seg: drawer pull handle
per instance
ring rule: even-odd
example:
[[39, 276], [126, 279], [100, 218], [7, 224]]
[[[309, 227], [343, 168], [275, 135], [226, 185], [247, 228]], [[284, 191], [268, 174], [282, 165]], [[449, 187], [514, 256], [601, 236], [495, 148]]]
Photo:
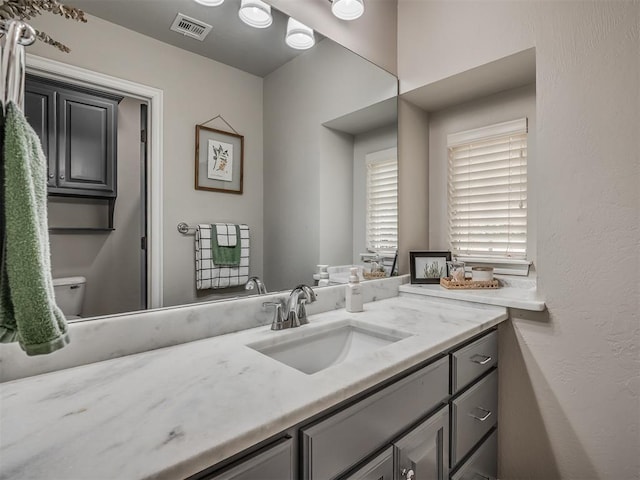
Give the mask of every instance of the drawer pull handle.
[[471, 357], [471, 362], [481, 365], [485, 365], [491, 361], [493, 357], [484, 355], [478, 354], [475, 355]]
[[486, 420], [491, 416], [492, 412], [489, 410], [485, 409], [481, 407], [476, 407], [474, 410], [484, 412], [477, 416], [474, 412], [470, 412], [469, 415], [470, 416], [481, 422], [487, 421]]
[[411, 480], [415, 479], [415, 472], [413, 471], [415, 470], [403, 468], [401, 472], [402, 478], [407, 480]]

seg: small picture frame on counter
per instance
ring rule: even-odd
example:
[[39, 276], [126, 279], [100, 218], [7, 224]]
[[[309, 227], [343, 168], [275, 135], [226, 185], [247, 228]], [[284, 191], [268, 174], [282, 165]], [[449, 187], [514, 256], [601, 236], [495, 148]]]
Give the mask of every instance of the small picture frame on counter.
[[451, 251], [410, 251], [410, 270], [411, 284], [440, 284], [440, 279], [447, 276], [447, 262], [451, 261]]

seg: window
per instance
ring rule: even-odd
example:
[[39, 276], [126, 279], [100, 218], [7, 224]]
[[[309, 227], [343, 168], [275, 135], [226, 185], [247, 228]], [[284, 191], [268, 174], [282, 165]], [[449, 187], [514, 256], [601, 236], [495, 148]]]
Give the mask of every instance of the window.
[[366, 237], [367, 249], [376, 252], [392, 252], [396, 250], [398, 245], [398, 230], [397, 183], [398, 173], [397, 150], [395, 148], [369, 154], [366, 158], [367, 170], [366, 189], [367, 193]]
[[459, 133], [448, 136], [448, 155], [449, 159], [448, 182], [449, 237], [453, 256], [494, 260], [525, 260], [527, 240], [527, 122], [526, 118]]

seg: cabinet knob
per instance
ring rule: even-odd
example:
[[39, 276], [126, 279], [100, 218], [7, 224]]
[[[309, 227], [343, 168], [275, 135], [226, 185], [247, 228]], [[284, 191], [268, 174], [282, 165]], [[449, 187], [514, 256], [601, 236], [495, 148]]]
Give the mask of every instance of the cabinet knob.
[[401, 472], [402, 478], [407, 480], [411, 480], [415, 478], [415, 473], [412, 469], [408, 469], [404, 468]]
[[59, 178], [62, 180], [64, 180], [65, 176], [64, 175], [60, 175]]
[[48, 178], [52, 179], [54, 178], [54, 174], [53, 173], [49, 173], [48, 176]]

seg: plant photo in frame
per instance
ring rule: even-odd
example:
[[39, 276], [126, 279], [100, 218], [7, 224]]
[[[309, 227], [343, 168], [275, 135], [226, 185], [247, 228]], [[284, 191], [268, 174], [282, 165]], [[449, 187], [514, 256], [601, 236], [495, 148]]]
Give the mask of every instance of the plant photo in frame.
[[410, 251], [410, 272], [412, 284], [440, 284], [440, 278], [447, 277], [447, 262], [451, 260], [451, 251]]
[[199, 190], [217, 191], [221, 192], [241, 194], [243, 186], [244, 137], [236, 133], [228, 132], [207, 127], [200, 125], [196, 125], [195, 188]]

